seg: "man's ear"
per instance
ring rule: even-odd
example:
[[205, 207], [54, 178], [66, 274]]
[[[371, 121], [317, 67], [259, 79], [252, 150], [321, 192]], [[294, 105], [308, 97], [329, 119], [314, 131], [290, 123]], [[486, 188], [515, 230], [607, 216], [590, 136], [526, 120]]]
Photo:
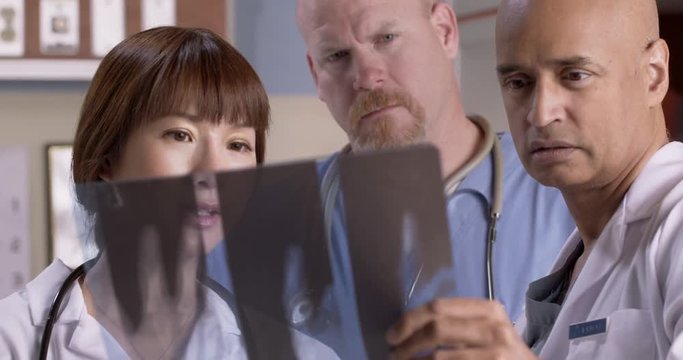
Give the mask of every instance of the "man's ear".
[[646, 51], [647, 67], [648, 104], [650, 107], [655, 106], [659, 106], [665, 97], [669, 87], [669, 51], [667, 43], [663, 39], [659, 39], [649, 45]]
[[459, 39], [459, 34], [457, 26], [457, 20], [454, 12], [451, 6], [442, 2], [436, 2], [432, 7], [430, 15], [430, 21], [436, 32], [441, 44], [449, 58], [453, 59], [458, 55]]
[[318, 96], [322, 102], [323, 101], [324, 101], [323, 97], [321, 96], [318, 77], [317, 71], [315, 68], [315, 64], [309, 52], [308, 54], [307, 52], [306, 57], [310, 72], [314, 81], [316, 88], [318, 92]]

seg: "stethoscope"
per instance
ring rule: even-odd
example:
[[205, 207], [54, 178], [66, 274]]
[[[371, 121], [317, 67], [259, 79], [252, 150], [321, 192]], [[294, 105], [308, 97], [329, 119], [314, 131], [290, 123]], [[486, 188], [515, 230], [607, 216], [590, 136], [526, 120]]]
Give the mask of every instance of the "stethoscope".
[[457, 187], [464, 177], [468, 174], [490, 153], [493, 159], [492, 194], [492, 198], [489, 211], [489, 225], [487, 234], [486, 249], [487, 296], [490, 301], [495, 300], [493, 269], [493, 246], [495, 242], [497, 234], [497, 224], [502, 212], [503, 194], [503, 154], [499, 139], [485, 118], [478, 116], [468, 116], [474, 123], [481, 128], [484, 134], [484, 142], [480, 149], [463, 167], [447, 177], [444, 190], [447, 198], [451, 197], [456, 191]]
[[45, 326], [41, 339], [40, 346], [39, 359], [43, 360], [47, 359], [47, 357], [51, 335], [54, 325], [58, 317], [63, 300], [75, 283], [86, 273], [86, 269], [90, 269], [96, 263], [100, 256], [98, 256], [82, 264], [72, 271], [63, 282], [53, 300], [49, 310]]
[[[489, 223], [486, 244], [486, 268], [487, 296], [489, 300], [495, 300], [493, 269], [493, 246], [496, 240], [497, 224], [501, 214], [503, 198], [503, 157], [501, 145], [497, 136], [486, 119], [479, 116], [469, 116], [468, 118], [478, 126], [484, 134], [483, 143], [473, 157], [463, 166], [455, 171], [446, 178], [444, 186], [444, 193], [447, 199], [454, 195], [460, 182], [489, 154], [493, 157], [492, 199], [489, 211]], [[321, 187], [326, 234], [328, 241], [331, 241], [333, 218], [340, 188], [339, 171], [335, 159], [323, 176]], [[422, 273], [422, 265], [410, 285], [406, 298], [406, 303], [411, 298]], [[342, 155], [350, 153], [350, 148], [348, 144], [342, 151]]]

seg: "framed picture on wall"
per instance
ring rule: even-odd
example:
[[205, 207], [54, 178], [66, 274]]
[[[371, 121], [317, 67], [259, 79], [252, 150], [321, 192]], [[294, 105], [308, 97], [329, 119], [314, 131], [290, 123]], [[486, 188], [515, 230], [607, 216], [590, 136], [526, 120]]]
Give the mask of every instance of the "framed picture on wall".
[[31, 277], [31, 246], [30, 235], [29, 172], [29, 148], [20, 146], [9, 146], [1, 145], [0, 150], [0, 168], [4, 172], [0, 179], [0, 230], [0, 281], [0, 298], [22, 289]]
[[76, 200], [74, 183], [71, 173], [72, 144], [50, 144], [46, 146], [47, 172], [47, 194], [48, 254], [50, 262], [57, 258], [61, 259], [67, 266], [76, 267], [93, 255], [92, 245], [85, 241], [88, 229], [85, 220], [84, 211]]

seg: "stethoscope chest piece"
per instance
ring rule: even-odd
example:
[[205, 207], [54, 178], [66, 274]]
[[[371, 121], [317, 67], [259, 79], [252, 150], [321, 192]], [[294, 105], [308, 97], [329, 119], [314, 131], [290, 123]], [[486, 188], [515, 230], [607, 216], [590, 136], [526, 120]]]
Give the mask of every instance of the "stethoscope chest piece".
[[289, 302], [288, 310], [289, 320], [290, 324], [295, 327], [299, 327], [303, 326], [313, 318], [315, 311], [315, 306], [310, 298], [306, 292], [302, 292], [294, 296]]

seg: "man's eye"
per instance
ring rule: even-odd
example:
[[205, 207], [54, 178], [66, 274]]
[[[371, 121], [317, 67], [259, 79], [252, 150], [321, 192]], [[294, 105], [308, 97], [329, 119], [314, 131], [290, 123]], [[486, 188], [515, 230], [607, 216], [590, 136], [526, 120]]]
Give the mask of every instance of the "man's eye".
[[590, 77], [590, 74], [583, 72], [577, 71], [573, 71], [568, 73], [563, 77], [567, 80], [570, 81], [581, 81], [586, 79]]
[[327, 56], [325, 60], [328, 62], [333, 63], [342, 59], [348, 56], [349, 52], [346, 50], [342, 50], [335, 52]]
[[505, 81], [504, 84], [505, 87], [512, 90], [517, 90], [522, 89], [526, 87], [530, 84], [530, 80], [523, 78], [513, 78]]
[[393, 41], [396, 37], [396, 34], [387, 33], [389, 34], [384, 34], [379, 38], [379, 42], [386, 43]]

